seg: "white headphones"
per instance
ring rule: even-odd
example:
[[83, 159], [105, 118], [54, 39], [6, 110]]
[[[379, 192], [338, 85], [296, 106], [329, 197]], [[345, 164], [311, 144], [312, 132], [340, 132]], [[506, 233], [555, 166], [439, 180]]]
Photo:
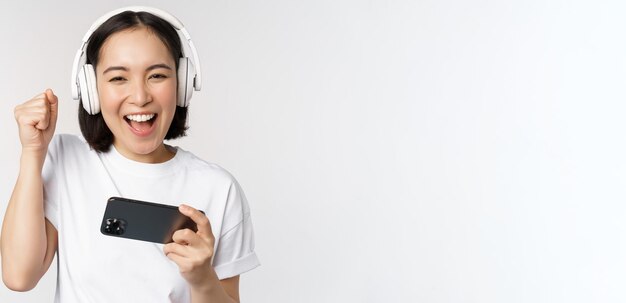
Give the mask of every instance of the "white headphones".
[[75, 56], [73, 64], [71, 84], [73, 99], [78, 100], [82, 99], [83, 107], [91, 116], [100, 113], [100, 106], [96, 83], [96, 75], [93, 65], [86, 63], [85, 49], [92, 34], [96, 29], [110, 18], [125, 11], [142, 12], [150, 13], [163, 19], [169, 23], [184, 36], [194, 59], [190, 60], [185, 53], [185, 48], [181, 46], [183, 53], [183, 57], [179, 59], [179, 64], [177, 72], [178, 85], [177, 100], [177, 106], [184, 107], [188, 107], [194, 88], [197, 92], [201, 90], [201, 73], [198, 55], [190, 36], [180, 21], [172, 15], [164, 11], [150, 7], [136, 6], [119, 8], [104, 15], [95, 21], [83, 38], [81, 46]]

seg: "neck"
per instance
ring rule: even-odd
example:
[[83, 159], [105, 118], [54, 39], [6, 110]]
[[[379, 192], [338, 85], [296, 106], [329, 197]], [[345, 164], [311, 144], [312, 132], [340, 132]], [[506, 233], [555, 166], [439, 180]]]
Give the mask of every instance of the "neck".
[[169, 148], [163, 143], [151, 152], [147, 153], [139, 153], [128, 150], [123, 147], [118, 145], [114, 143], [114, 146], [119, 153], [123, 156], [131, 160], [144, 163], [162, 163], [167, 161], [171, 159], [175, 156], [176, 152], [170, 148]]

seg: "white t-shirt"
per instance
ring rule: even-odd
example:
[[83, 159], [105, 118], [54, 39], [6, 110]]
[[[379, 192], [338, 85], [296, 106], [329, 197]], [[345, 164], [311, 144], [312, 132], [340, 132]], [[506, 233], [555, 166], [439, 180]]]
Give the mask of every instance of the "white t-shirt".
[[214, 269], [220, 279], [236, 276], [258, 266], [259, 262], [254, 251], [254, 239], [249, 206], [242, 190], [234, 178], [226, 171], [217, 165], [205, 162], [177, 146], [175, 157], [165, 163], [149, 164], [132, 161], [119, 154], [113, 146], [108, 153], [98, 153], [92, 150], [82, 137], [71, 135], [56, 135], [50, 144], [43, 171], [45, 215], [58, 231], [57, 267], [58, 272], [55, 302], [103, 302], [190, 302], [190, 291], [187, 283], [180, 274], [178, 266], [164, 255], [162, 244], [112, 237], [101, 234], [100, 227], [108, 198], [115, 196], [177, 206], [184, 203], [204, 211], [210, 221], [215, 240]]

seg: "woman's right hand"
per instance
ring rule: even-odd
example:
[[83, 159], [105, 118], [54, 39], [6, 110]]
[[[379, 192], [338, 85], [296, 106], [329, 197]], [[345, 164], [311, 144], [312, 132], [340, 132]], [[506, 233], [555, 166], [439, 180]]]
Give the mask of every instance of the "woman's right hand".
[[40, 94], [25, 102], [15, 107], [14, 113], [19, 129], [19, 135], [22, 146], [22, 152], [33, 152], [44, 157], [55, 130], [58, 113], [58, 99], [51, 89], [47, 89], [44, 93]]

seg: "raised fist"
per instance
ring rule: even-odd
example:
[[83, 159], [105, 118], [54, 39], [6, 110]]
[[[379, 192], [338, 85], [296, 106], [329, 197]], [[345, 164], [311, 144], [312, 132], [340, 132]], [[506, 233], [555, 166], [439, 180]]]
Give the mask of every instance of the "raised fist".
[[45, 153], [54, 133], [56, 125], [58, 113], [58, 99], [50, 88], [46, 91], [15, 107], [14, 113], [19, 129], [19, 135], [22, 146], [22, 151], [35, 152], [45, 154]]

